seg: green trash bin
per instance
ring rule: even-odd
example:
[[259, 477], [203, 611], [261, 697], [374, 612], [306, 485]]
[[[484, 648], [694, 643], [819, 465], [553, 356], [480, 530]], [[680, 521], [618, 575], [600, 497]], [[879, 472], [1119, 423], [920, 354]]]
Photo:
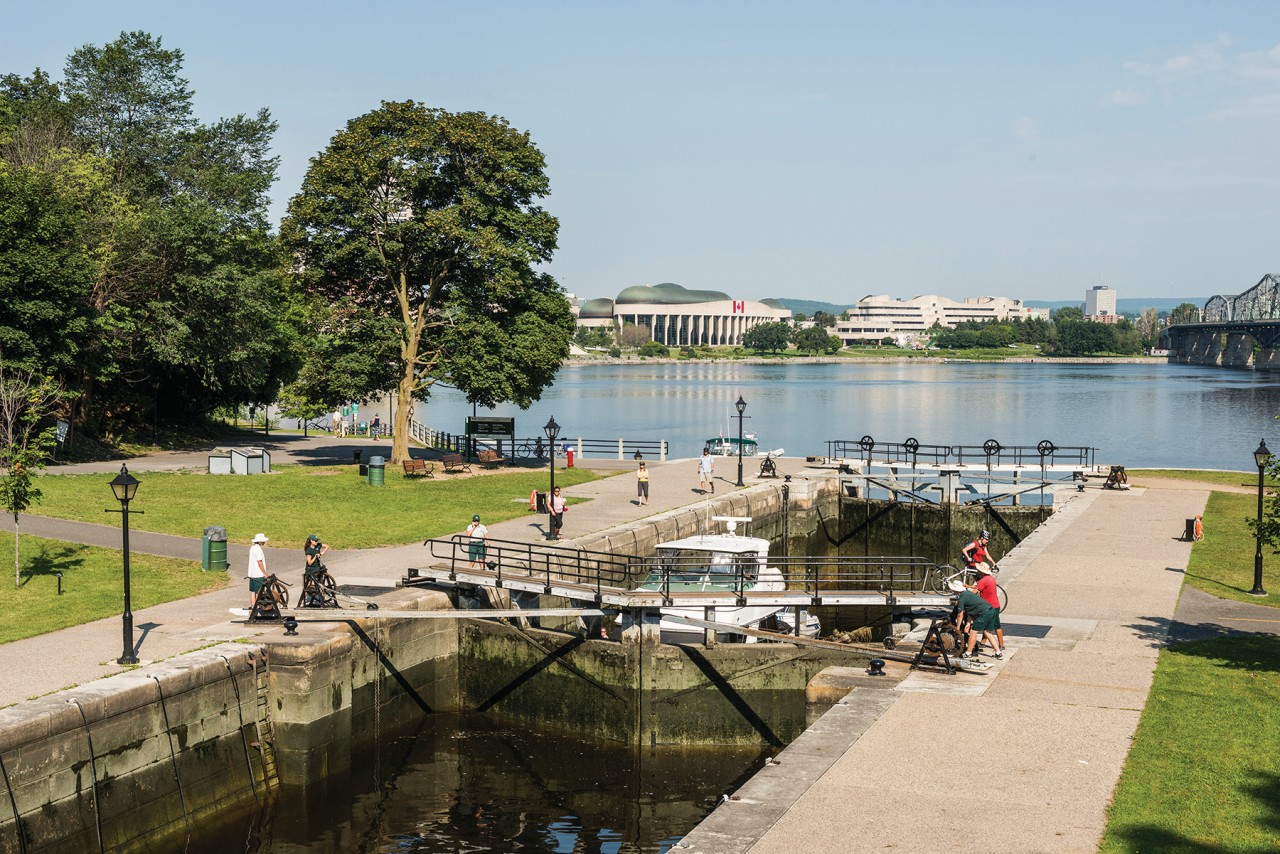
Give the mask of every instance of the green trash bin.
[[380, 487], [384, 485], [385, 475], [385, 461], [383, 457], [379, 456], [371, 456], [368, 468], [368, 484], [371, 486]]
[[225, 571], [230, 567], [227, 558], [227, 535], [226, 528], [221, 526], [209, 526], [204, 529], [204, 535], [202, 539], [202, 568], [206, 570]]

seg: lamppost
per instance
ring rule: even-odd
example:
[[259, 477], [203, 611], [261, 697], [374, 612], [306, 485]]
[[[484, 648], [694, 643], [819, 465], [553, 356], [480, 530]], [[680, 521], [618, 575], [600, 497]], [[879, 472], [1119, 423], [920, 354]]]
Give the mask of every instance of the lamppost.
[[1266, 592], [1262, 585], [1262, 533], [1263, 511], [1264, 481], [1264, 470], [1269, 461], [1271, 456], [1264, 439], [1254, 453], [1255, 462], [1258, 469], [1258, 502], [1256, 532], [1256, 545], [1253, 589], [1249, 593], [1256, 596], [1265, 596]]
[[738, 438], [738, 461], [737, 478], [736, 487], [744, 487], [743, 476], [742, 451], [743, 449], [743, 422], [744, 414], [747, 404], [741, 395], [740, 395], [735, 404], [737, 410], [739, 423]]
[[138, 664], [139, 660], [134, 651], [133, 632], [133, 616], [131, 610], [130, 564], [129, 531], [128, 525], [129, 515], [129, 502], [135, 497], [140, 481], [130, 475], [123, 463], [119, 474], [109, 483], [116, 499], [121, 503], [121, 510], [108, 512], [120, 512], [122, 516], [124, 604], [123, 619], [123, 655], [117, 660], [118, 664]]
[[548, 529], [549, 538], [555, 538], [554, 521], [554, 515], [552, 511], [552, 500], [555, 488], [554, 479], [554, 457], [556, 450], [556, 442], [560, 431], [560, 427], [552, 416], [544, 427], [544, 432], [550, 443], [550, 487], [547, 495]]

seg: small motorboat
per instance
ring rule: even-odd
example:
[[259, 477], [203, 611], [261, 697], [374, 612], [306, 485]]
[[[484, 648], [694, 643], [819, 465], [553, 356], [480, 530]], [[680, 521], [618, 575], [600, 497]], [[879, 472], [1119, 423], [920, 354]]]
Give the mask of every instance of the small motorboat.
[[[780, 591], [787, 589], [785, 579], [777, 568], [768, 565], [769, 540], [737, 535], [737, 525], [751, 522], [748, 517], [713, 517], [713, 521], [725, 523], [726, 532], [722, 534], [702, 534], [658, 544], [646, 578], [637, 588], [644, 590], [664, 590], [673, 593], [735, 592], [739, 590]], [[715, 606], [709, 615], [704, 607], [673, 607], [661, 609], [660, 630], [664, 642], [679, 643], [700, 642], [704, 637], [705, 629], [666, 618], [680, 617], [782, 633], [793, 633], [795, 614], [786, 608], [774, 605]], [[817, 637], [821, 628], [817, 619], [802, 608], [800, 615], [802, 637]], [[720, 640], [758, 642], [759, 638], [743, 634], [735, 635], [728, 629], [720, 631]]]
[[[706, 440], [704, 447], [712, 456], [735, 457], [739, 455], [739, 439], [732, 437], [720, 436]], [[754, 435], [748, 435], [741, 440], [742, 456], [747, 457], [779, 457], [783, 455], [785, 449], [779, 448], [760, 452], [757, 440]]]

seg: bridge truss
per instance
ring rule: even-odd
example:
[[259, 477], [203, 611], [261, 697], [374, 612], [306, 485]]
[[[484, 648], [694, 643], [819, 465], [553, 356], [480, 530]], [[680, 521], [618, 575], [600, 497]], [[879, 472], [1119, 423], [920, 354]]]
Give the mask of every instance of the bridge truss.
[[1217, 295], [1206, 301], [1202, 314], [1202, 322], [1209, 323], [1238, 322], [1260, 320], [1280, 320], [1280, 281], [1275, 274], [1266, 274], [1255, 286], [1240, 294], [1233, 296]]

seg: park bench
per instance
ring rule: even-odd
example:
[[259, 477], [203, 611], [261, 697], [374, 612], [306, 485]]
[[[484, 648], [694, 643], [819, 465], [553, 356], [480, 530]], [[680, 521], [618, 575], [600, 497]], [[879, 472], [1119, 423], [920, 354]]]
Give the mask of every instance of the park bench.
[[478, 458], [481, 465], [487, 468], [493, 468], [505, 463], [507, 459], [500, 455], [497, 451], [490, 449], [481, 449], [478, 453]]
[[446, 473], [465, 472], [470, 472], [469, 464], [464, 460], [461, 454], [455, 453], [443, 455], [441, 462]]
[[403, 461], [404, 476], [407, 478], [412, 477], [433, 477], [434, 465], [424, 460], [411, 458]]

